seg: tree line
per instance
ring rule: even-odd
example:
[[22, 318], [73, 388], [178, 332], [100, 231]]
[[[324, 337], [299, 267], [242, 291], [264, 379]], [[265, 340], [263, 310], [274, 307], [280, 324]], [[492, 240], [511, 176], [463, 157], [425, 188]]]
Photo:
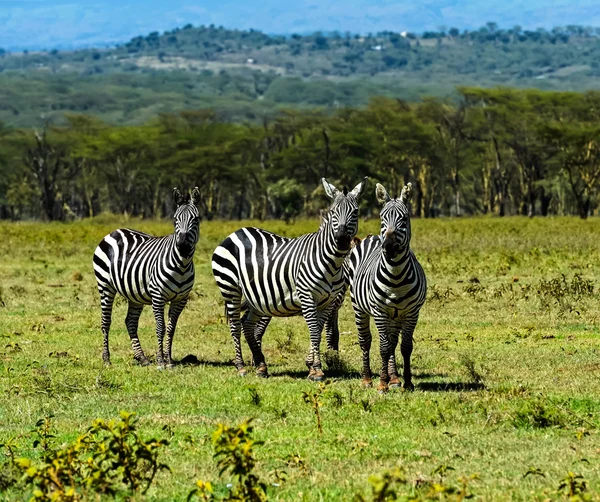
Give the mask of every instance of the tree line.
[[[48, 125], [40, 130], [0, 128], [0, 218], [16, 220], [34, 218], [62, 221], [93, 216], [106, 212], [146, 217], [162, 217], [172, 214], [170, 194], [173, 187], [201, 186], [208, 219], [281, 218], [290, 221], [300, 215], [316, 215], [325, 202], [319, 179], [324, 176], [337, 185], [352, 186], [366, 174], [398, 195], [404, 183], [411, 180], [414, 188], [413, 214], [420, 218], [482, 214], [542, 216], [572, 214], [585, 218], [597, 211], [600, 182], [600, 92], [577, 93], [506, 89], [458, 88], [460, 100], [453, 102], [430, 98], [411, 105], [398, 99], [375, 98], [364, 108], [343, 108], [330, 115], [319, 111], [285, 111], [262, 124], [222, 122], [211, 109], [162, 115], [140, 126], [112, 126], [86, 115], [69, 115], [66, 126]], [[378, 206], [371, 191], [362, 203], [367, 216]]]

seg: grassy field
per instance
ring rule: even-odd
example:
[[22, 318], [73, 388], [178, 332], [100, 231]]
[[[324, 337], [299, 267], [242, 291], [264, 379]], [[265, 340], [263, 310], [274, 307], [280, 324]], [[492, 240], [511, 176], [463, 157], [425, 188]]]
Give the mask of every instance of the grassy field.
[[[413, 247], [427, 274], [430, 292], [415, 334], [413, 361], [416, 392], [393, 391], [383, 396], [359, 385], [360, 352], [349, 301], [343, 305], [340, 323], [343, 370], [328, 371], [331, 381], [322, 397], [323, 435], [318, 433], [313, 409], [303, 401], [302, 393], [319, 387], [307, 381], [304, 360], [309, 338], [302, 318], [274, 319], [264, 339], [271, 379], [239, 378], [232, 364], [233, 348], [209, 262], [212, 250], [230, 231], [250, 223], [290, 236], [314, 230], [318, 221], [300, 221], [291, 227], [279, 222], [203, 222], [196, 259], [197, 277], [191, 301], [181, 317], [173, 348], [176, 360], [192, 353], [202, 364], [165, 371], [135, 365], [124, 324], [125, 304], [120, 300], [114, 310], [111, 345], [113, 366], [104, 369], [101, 358], [100, 308], [91, 263], [94, 247], [106, 233], [122, 225], [159, 235], [172, 231], [171, 223], [103, 218], [70, 224], [0, 223], [0, 443], [16, 436], [22, 456], [40, 457], [30, 433], [38, 419], [51, 415], [58, 445], [74, 439], [96, 418], [117, 418], [120, 410], [135, 411], [139, 416], [142, 435], [169, 438], [162, 459], [173, 471], [160, 473], [146, 497], [151, 500], [184, 500], [198, 479], [212, 480], [218, 493], [225, 493], [228, 477], [219, 478], [209, 436], [219, 423], [234, 425], [255, 416], [255, 436], [265, 444], [255, 448], [258, 475], [269, 482], [270, 500], [350, 500], [358, 492], [370, 498], [369, 476], [402, 465], [408, 483], [399, 487], [399, 494], [425, 496], [434, 482], [447, 488], [459, 486], [461, 478], [479, 474], [466, 488], [480, 500], [557, 500], [565, 497], [556, 491], [569, 471], [582, 475], [593, 498], [600, 492], [600, 353], [599, 348], [600, 220], [488, 218], [413, 221]], [[155, 351], [154, 320], [147, 308], [140, 323], [140, 337], [147, 354]], [[359, 236], [378, 231], [379, 221], [361, 222]], [[15, 490], [0, 495], [10, 501], [29, 497]], [[272, 484], [273, 471], [286, 471], [288, 479]], [[374, 371], [379, 367], [377, 342], [373, 351]], [[438, 498], [461, 496], [441, 493]]]

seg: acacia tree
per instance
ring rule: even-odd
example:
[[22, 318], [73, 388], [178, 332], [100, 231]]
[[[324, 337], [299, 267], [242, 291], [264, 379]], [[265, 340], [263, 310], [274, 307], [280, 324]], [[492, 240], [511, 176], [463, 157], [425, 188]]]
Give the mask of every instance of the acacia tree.
[[65, 192], [66, 186], [76, 175], [80, 167], [80, 162], [71, 158], [69, 146], [64, 135], [57, 134], [58, 131], [49, 132], [49, 128], [47, 124], [41, 131], [34, 131], [34, 144], [27, 149], [23, 161], [28, 171], [36, 182], [39, 189], [42, 212], [43, 217], [49, 221], [65, 219]]
[[448, 170], [449, 180], [452, 188], [454, 212], [455, 216], [461, 216], [461, 176], [466, 165], [469, 161], [468, 157], [471, 152], [469, 147], [470, 125], [467, 115], [468, 108], [465, 101], [461, 101], [458, 106], [435, 99], [428, 99], [418, 108], [423, 120], [433, 123], [436, 133], [433, 137], [437, 147], [438, 153], [444, 160], [444, 167]]
[[558, 122], [547, 127], [545, 136], [550, 144], [558, 151], [556, 160], [564, 173], [571, 189], [579, 216], [584, 219], [588, 217], [594, 200], [597, 196], [600, 188], [600, 144], [598, 140], [600, 136], [600, 126], [587, 124], [567, 124]]
[[461, 92], [471, 106], [482, 106], [485, 110], [485, 116], [497, 142], [508, 147], [514, 156], [519, 175], [521, 203], [520, 208], [520, 213], [531, 217], [535, 215], [537, 199], [541, 201], [541, 214], [545, 216], [548, 212], [549, 198], [541, 181], [548, 177], [549, 161], [554, 153], [545, 146], [538, 131], [546, 119], [537, 112], [540, 96], [539, 91], [514, 91], [506, 89], [490, 89], [462, 88]]

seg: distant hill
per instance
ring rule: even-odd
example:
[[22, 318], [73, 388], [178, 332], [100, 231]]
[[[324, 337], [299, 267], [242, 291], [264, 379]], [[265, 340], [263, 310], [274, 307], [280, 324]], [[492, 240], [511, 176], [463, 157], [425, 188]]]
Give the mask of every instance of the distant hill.
[[437, 29], [441, 26], [475, 29], [491, 20], [508, 28], [518, 24], [525, 29], [548, 28], [555, 26], [580, 25], [600, 25], [600, 4], [595, 0], [541, 0], [492, 2], [484, 0], [371, 0], [332, 0], [325, 2], [314, 0], [298, 0], [294, 2], [282, 2], [278, 0], [262, 0], [256, 3], [245, 0], [204, 0], [198, 3], [187, 0], [142, 0], [90, 2], [67, 0], [2, 0], [0, 4], [0, 47], [9, 50], [26, 48], [31, 50], [99, 46], [125, 41], [141, 33], [162, 32], [187, 24], [224, 26], [241, 29], [256, 29], [273, 34], [311, 33], [318, 30], [328, 32], [336, 31], [364, 34], [386, 31], [407, 31], [420, 32]]
[[341, 33], [276, 36], [253, 30], [232, 30], [211, 26], [194, 27], [189, 25], [166, 32], [138, 36], [115, 48], [0, 54], [0, 120], [7, 124], [28, 126], [50, 118], [60, 121], [64, 113], [92, 113], [112, 123], [136, 123], [166, 112], [211, 107], [225, 119], [259, 121], [285, 107], [319, 107], [328, 109], [366, 104], [372, 96], [382, 95], [414, 100], [426, 95], [452, 96], [457, 85], [532, 87], [561, 90], [584, 90], [597, 88], [600, 75], [600, 38], [597, 30], [576, 25], [548, 30], [502, 29], [495, 22], [471, 31], [454, 29], [434, 30], [421, 33], [383, 31], [364, 36]]

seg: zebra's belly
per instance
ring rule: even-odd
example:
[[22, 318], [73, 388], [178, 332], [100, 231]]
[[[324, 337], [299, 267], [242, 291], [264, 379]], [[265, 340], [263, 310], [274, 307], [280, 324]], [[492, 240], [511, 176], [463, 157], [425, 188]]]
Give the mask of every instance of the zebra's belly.
[[160, 274], [155, 277], [150, 279], [144, 276], [136, 276], [134, 273], [124, 277], [113, 277], [113, 283], [117, 292], [131, 302], [148, 305], [152, 303], [152, 298], [161, 298], [166, 303], [174, 301], [178, 301], [188, 296], [194, 284], [194, 272], [181, 274], [172, 271], [168, 273]]
[[119, 281], [113, 281], [116, 291], [130, 302], [141, 304], [152, 304], [150, 289], [144, 284], [137, 284], [134, 282], [130, 282], [123, 280]]
[[296, 293], [294, 293], [281, 297], [269, 298], [269, 301], [258, 301], [254, 298], [250, 298], [246, 295], [253, 310], [258, 313], [264, 316], [279, 317], [287, 317], [301, 315], [302, 311], [301, 307], [301, 303]]

